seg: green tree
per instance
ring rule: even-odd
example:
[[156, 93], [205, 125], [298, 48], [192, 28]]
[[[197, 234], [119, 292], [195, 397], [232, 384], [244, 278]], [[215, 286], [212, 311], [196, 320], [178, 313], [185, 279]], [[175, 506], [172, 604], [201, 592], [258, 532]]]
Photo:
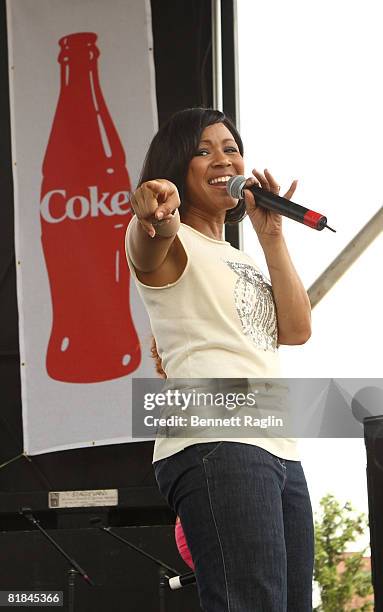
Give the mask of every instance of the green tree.
[[[355, 516], [351, 503], [347, 502], [342, 506], [331, 493], [322, 498], [320, 503], [321, 509], [319, 520], [315, 520], [315, 555], [314, 578], [319, 583], [322, 604], [314, 610], [320, 612], [340, 612], [344, 610], [350, 610], [350, 612], [364, 612], [372, 610], [373, 604], [369, 602], [357, 608], [346, 607], [355, 595], [365, 597], [373, 592], [370, 573], [363, 570], [362, 558], [367, 548], [362, 551], [344, 558], [343, 554], [348, 544], [355, 541], [359, 535], [363, 534], [368, 526], [366, 515], [362, 513]], [[346, 567], [342, 573], [337, 572], [337, 568], [342, 559]]]

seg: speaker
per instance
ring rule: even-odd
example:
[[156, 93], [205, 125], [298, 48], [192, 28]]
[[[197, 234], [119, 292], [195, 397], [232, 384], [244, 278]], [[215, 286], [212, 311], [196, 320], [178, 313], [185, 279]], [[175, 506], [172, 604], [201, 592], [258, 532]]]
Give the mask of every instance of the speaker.
[[383, 415], [364, 418], [364, 435], [367, 454], [367, 475], [370, 531], [372, 575], [375, 599], [375, 611], [383, 610], [383, 495]]

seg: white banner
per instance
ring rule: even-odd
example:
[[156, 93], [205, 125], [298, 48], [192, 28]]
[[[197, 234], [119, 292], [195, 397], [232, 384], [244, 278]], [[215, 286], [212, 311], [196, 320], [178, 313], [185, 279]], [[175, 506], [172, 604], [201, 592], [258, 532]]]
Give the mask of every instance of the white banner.
[[24, 438], [25, 453], [31, 454], [103, 444], [131, 441], [131, 377], [153, 377], [154, 368], [150, 355], [150, 325], [125, 261], [124, 233], [131, 216], [129, 192], [135, 187], [148, 145], [157, 127], [150, 0], [115, 0], [111, 3], [97, 0], [7, 0], [9, 50], [12, 141], [15, 196], [15, 226]]

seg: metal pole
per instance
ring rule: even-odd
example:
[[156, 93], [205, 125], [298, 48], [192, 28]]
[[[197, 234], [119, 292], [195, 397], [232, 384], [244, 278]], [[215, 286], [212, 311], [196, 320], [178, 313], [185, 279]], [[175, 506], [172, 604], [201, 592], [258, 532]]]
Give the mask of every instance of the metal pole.
[[212, 37], [212, 61], [213, 63], [212, 67], [213, 85], [213, 107], [217, 110], [223, 111], [223, 97], [222, 74], [222, 43], [221, 20], [221, 0], [211, 0]]
[[[239, 91], [239, 57], [238, 40], [239, 36], [238, 27], [238, 5], [237, 0], [233, 0], [233, 21], [234, 43], [234, 64], [235, 100], [235, 106], [236, 126], [239, 132], [241, 133], [240, 98]], [[243, 222], [238, 224], [237, 225], [239, 250], [244, 250], [244, 239]]]
[[239, 60], [238, 37], [239, 36], [238, 29], [238, 7], [237, 0], [233, 0], [233, 26], [234, 48], [234, 66], [235, 100], [235, 113], [236, 127], [241, 134], [240, 100], [239, 93]]
[[313, 309], [348, 269], [373, 241], [383, 230], [383, 206], [377, 212], [341, 252], [311, 286], [308, 290], [308, 294]]

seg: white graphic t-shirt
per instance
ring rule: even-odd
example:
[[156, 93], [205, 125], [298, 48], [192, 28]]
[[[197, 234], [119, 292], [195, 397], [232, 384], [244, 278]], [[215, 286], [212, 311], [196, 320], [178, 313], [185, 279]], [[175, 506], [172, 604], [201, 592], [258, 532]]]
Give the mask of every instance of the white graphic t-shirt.
[[[271, 285], [250, 257], [227, 242], [208, 237], [182, 222], [177, 234], [187, 255], [186, 267], [178, 280], [163, 287], [151, 287], [138, 280], [127, 249], [127, 260], [136, 285], [146, 307], [162, 364], [168, 378], [267, 379], [281, 377], [278, 354], [276, 310]], [[156, 438], [153, 461], [167, 457], [192, 444], [225, 439], [259, 446], [284, 459], [299, 460], [296, 439], [269, 437], [259, 438], [212, 438], [178, 438]]]

